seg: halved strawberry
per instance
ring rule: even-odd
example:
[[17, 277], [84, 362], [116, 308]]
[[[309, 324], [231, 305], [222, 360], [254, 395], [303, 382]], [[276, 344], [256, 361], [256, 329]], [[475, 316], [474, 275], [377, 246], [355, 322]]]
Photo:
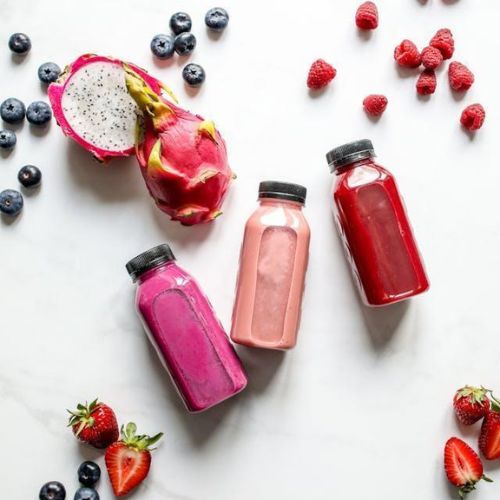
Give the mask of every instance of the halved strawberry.
[[117, 420], [114, 411], [107, 405], [96, 399], [89, 404], [78, 404], [75, 411], [67, 410], [70, 414], [69, 425], [78, 439], [100, 449], [105, 448], [115, 441], [119, 438], [119, 433]]
[[491, 395], [490, 396], [492, 400], [491, 409], [484, 418], [479, 439], [479, 448], [486, 459], [491, 460], [500, 458], [500, 402]]
[[483, 387], [478, 388], [470, 386], [465, 386], [457, 391], [453, 400], [453, 404], [456, 415], [459, 421], [465, 425], [471, 425], [483, 418], [486, 415], [490, 408], [490, 401], [487, 396], [491, 392]]
[[106, 450], [105, 457], [105, 461], [108, 473], [115, 496], [123, 496], [139, 485], [145, 479], [149, 472], [151, 461], [150, 447], [158, 441], [164, 433], [160, 433], [152, 437], [145, 435], [136, 435], [137, 426], [133, 423], [128, 423], [126, 427], [122, 426], [122, 439], [114, 443]]
[[456, 437], [452, 437], [446, 442], [444, 453], [444, 465], [446, 474], [448, 479], [451, 483], [459, 488], [459, 496], [462, 498], [474, 489], [477, 482], [482, 479], [491, 483], [491, 479], [487, 478], [483, 473], [483, 465], [478, 455], [467, 443]]

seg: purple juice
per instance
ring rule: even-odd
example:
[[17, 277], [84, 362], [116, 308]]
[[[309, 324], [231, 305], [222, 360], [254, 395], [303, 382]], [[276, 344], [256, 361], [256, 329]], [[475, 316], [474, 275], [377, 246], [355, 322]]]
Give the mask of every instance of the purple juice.
[[175, 263], [175, 257], [168, 245], [161, 245], [139, 255], [127, 263], [127, 269], [133, 280], [137, 282], [136, 307], [151, 340], [189, 411], [196, 412], [206, 410], [243, 390], [248, 381], [240, 361], [206, 297], [195, 280]]

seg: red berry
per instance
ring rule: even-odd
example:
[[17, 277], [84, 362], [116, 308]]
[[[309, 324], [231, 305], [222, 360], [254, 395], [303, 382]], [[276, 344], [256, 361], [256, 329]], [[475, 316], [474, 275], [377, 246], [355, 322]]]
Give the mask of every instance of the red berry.
[[465, 386], [457, 391], [454, 397], [453, 402], [454, 410], [457, 417], [460, 422], [465, 425], [471, 425], [478, 421], [486, 415], [490, 408], [490, 401], [487, 396], [489, 391], [483, 387], [479, 388], [469, 386]]
[[474, 76], [472, 72], [463, 64], [459, 62], [452, 62], [449, 66], [448, 72], [449, 82], [452, 89], [456, 91], [465, 91], [469, 89], [474, 82]]
[[428, 69], [436, 69], [441, 65], [443, 61], [443, 57], [441, 53], [438, 49], [434, 47], [428, 46], [423, 49], [421, 54], [422, 62], [423, 66]]
[[323, 88], [327, 85], [335, 78], [336, 74], [336, 69], [328, 63], [322, 59], [318, 59], [312, 64], [308, 74], [307, 83], [308, 87], [315, 90]]
[[484, 475], [483, 465], [478, 455], [467, 443], [456, 437], [452, 437], [446, 442], [444, 453], [444, 466], [447, 477], [451, 484], [459, 488], [459, 495], [461, 499], [467, 494], [474, 490], [476, 483], [482, 479], [491, 482], [491, 480]]
[[367, 96], [363, 101], [363, 106], [365, 110], [369, 115], [374, 116], [380, 116], [385, 110], [387, 106], [388, 102], [387, 98], [383, 95], [377, 95], [373, 94]]
[[367, 1], [360, 5], [357, 10], [355, 18], [356, 23], [357, 27], [363, 30], [372, 30], [378, 28], [378, 10], [376, 5], [371, 1]]
[[486, 113], [482, 105], [478, 103], [467, 106], [464, 110], [461, 115], [460, 121], [463, 126], [469, 131], [473, 131], [477, 130], [481, 128], [484, 122]]
[[429, 95], [434, 93], [436, 89], [437, 83], [436, 76], [434, 70], [429, 69], [425, 69], [421, 74], [417, 81], [416, 85], [417, 93], [421, 95]]
[[395, 48], [394, 53], [394, 58], [399, 65], [405, 67], [414, 68], [418, 67], [421, 63], [421, 56], [416, 45], [412, 41], [405, 39]]
[[163, 434], [160, 433], [152, 437], [136, 434], [136, 424], [130, 423], [122, 427], [122, 438], [107, 448], [105, 455], [105, 460], [106, 466], [114, 494], [118, 497], [125, 495], [139, 485], [147, 476], [150, 470], [151, 460], [150, 446], [159, 441]]
[[431, 40], [429, 44], [431, 46], [438, 49], [442, 54], [444, 59], [450, 59], [454, 52], [454, 41], [453, 36], [450, 30], [446, 28], [437, 31], [433, 38]]
[[70, 411], [69, 426], [71, 426], [74, 434], [80, 440], [100, 449], [105, 448], [118, 439], [119, 435], [117, 420], [114, 412], [107, 404], [100, 403], [97, 399], [89, 404], [78, 404], [76, 411]]
[[486, 416], [483, 422], [479, 439], [479, 448], [486, 459], [491, 460], [500, 459], [500, 414], [495, 411], [489, 411]]

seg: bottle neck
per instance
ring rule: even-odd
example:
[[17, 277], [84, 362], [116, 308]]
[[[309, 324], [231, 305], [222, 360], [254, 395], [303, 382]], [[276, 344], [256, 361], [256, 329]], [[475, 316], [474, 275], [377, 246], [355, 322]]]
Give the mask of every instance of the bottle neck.
[[369, 164], [373, 164], [373, 157], [371, 156], [366, 158], [365, 158], [345, 164], [339, 167], [334, 170], [335, 175], [338, 175], [357, 167]]
[[139, 284], [143, 283], [149, 279], [167, 270], [171, 266], [176, 262], [172, 260], [170, 261], [164, 262], [154, 267], [143, 273], [136, 278], [136, 283]]
[[301, 210], [304, 205], [303, 203], [279, 198], [273, 198], [259, 197], [258, 201], [260, 205], [267, 206], [286, 206], [290, 208], [293, 208]]

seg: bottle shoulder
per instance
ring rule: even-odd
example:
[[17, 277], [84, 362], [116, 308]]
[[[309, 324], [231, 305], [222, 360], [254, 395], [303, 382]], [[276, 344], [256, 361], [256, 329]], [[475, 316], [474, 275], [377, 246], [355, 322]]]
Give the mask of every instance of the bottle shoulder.
[[160, 294], [172, 289], [185, 289], [193, 285], [194, 281], [191, 275], [175, 264], [173, 263], [166, 268], [160, 271], [150, 275], [138, 283], [136, 295], [138, 302], [148, 302], [150, 301]]
[[255, 231], [262, 232], [268, 227], [287, 227], [298, 230], [303, 229], [308, 232], [309, 228], [306, 217], [303, 212], [302, 207], [293, 205], [283, 204], [274, 204], [272, 205], [260, 205], [251, 215], [248, 219], [245, 226], [245, 231]]
[[373, 162], [358, 165], [337, 174], [334, 183], [334, 192], [339, 193], [346, 191], [356, 190], [363, 186], [374, 184], [382, 184], [394, 182], [394, 178], [391, 172], [384, 167]]

